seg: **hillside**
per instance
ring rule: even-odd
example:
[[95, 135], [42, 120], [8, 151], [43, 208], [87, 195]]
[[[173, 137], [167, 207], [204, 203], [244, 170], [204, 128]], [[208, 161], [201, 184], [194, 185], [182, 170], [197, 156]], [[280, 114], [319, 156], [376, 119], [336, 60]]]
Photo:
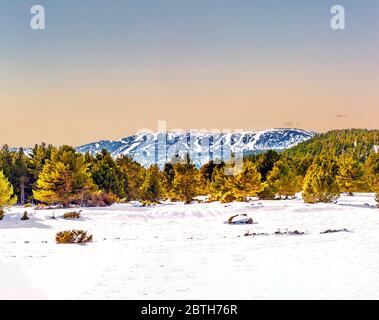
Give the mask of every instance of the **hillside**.
[[314, 157], [319, 155], [336, 156], [347, 153], [351, 153], [355, 158], [364, 161], [370, 153], [374, 151], [379, 145], [379, 130], [353, 129], [346, 129], [342, 130], [335, 130], [325, 133], [316, 135], [312, 138], [284, 151], [285, 154], [291, 157]]

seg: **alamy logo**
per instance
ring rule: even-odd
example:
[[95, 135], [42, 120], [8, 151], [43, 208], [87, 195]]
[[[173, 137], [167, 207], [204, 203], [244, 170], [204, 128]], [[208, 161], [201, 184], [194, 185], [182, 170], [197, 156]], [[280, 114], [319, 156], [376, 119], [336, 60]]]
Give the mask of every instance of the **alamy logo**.
[[333, 14], [333, 16], [330, 22], [330, 25], [333, 30], [345, 30], [345, 8], [341, 5], [334, 5], [331, 9], [331, 14]]
[[30, 11], [33, 16], [32, 16], [31, 20], [30, 25], [33, 30], [44, 30], [46, 29], [45, 18], [45, 10], [43, 6], [41, 5], [34, 5], [31, 9]]
[[[345, 24], [345, 8], [341, 5], [335, 5], [331, 7], [330, 13], [333, 14], [330, 23], [330, 27], [334, 30], [345, 30], [346, 25]], [[31, 9], [31, 14], [33, 15], [31, 19], [30, 25], [33, 30], [46, 30], [45, 15], [45, 8], [41, 5], [34, 5]]]

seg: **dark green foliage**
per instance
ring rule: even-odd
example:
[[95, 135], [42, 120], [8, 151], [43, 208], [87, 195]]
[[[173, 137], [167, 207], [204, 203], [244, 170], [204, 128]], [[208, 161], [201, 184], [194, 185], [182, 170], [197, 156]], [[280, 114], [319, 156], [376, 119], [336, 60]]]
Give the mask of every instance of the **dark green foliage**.
[[200, 168], [199, 175], [199, 182], [200, 186], [199, 192], [206, 195], [211, 193], [211, 188], [210, 184], [212, 183], [215, 170], [217, 169], [222, 170], [225, 166], [225, 162], [217, 163], [212, 160], [211, 161], [205, 164]]
[[8, 145], [5, 145], [1, 148], [0, 153], [0, 170], [3, 171], [4, 176], [10, 181], [12, 180], [12, 166], [13, 158], [12, 154], [9, 149]]
[[103, 151], [95, 156], [94, 159], [90, 159], [88, 155], [86, 155], [86, 162], [90, 161], [90, 171], [92, 175], [93, 180], [95, 184], [99, 189], [99, 190], [117, 195], [120, 199], [126, 197], [125, 186], [127, 189], [127, 176], [123, 175], [121, 171], [112, 157], [107, 150], [101, 150]]
[[273, 168], [275, 164], [278, 160], [280, 160], [281, 156], [279, 153], [273, 150], [269, 150], [266, 152], [251, 156], [248, 157], [247, 160], [250, 160], [255, 163], [259, 172], [261, 176], [261, 181], [263, 182], [267, 180], [267, 177], [269, 173]]
[[166, 199], [169, 198], [172, 191], [175, 174], [174, 165], [171, 163], [166, 163], [163, 170], [163, 182], [164, 196]]
[[27, 197], [32, 194], [32, 187], [29, 183], [30, 179], [29, 167], [30, 159], [25, 155], [24, 151], [21, 147], [14, 156], [13, 163], [12, 178], [11, 183], [13, 184], [15, 193], [18, 197], [18, 201], [22, 206], [25, 202]]

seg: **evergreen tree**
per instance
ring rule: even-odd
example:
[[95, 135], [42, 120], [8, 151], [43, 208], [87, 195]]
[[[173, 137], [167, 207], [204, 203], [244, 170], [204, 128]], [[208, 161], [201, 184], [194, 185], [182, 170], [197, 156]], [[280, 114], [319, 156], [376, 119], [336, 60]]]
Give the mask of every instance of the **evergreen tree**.
[[1, 148], [0, 153], [0, 170], [3, 171], [4, 176], [9, 180], [11, 179], [12, 173], [12, 160], [13, 162], [12, 154], [9, 149], [8, 145], [5, 145]]
[[12, 174], [12, 180], [15, 187], [15, 192], [18, 197], [19, 203], [23, 205], [27, 197], [31, 195], [31, 187], [29, 184], [30, 177], [28, 168], [29, 160], [27, 156], [25, 155], [24, 151], [21, 147], [15, 155], [14, 160]]
[[94, 186], [92, 180], [88, 167], [84, 160], [84, 156], [75, 152], [73, 148], [67, 146], [63, 146], [58, 150], [54, 149], [51, 154], [51, 158], [47, 160], [44, 166], [37, 182], [38, 189], [33, 191], [34, 197], [37, 200], [50, 204], [55, 203], [59, 203], [66, 207], [67, 207], [72, 203], [78, 203], [82, 201], [85, 193], [94, 190]]
[[3, 171], [0, 171], [0, 214], [3, 214], [3, 207], [7, 206], [11, 206], [13, 205], [17, 202], [17, 198], [13, 196], [13, 188], [4, 174]]
[[231, 202], [235, 200], [235, 195], [233, 194], [230, 181], [233, 177], [225, 175], [225, 167], [217, 167], [213, 170], [212, 179], [210, 183], [209, 188], [210, 200], [215, 201]]
[[153, 165], [147, 169], [146, 172], [144, 181], [141, 186], [141, 198], [144, 200], [149, 201], [154, 203], [158, 203], [162, 196], [163, 190], [162, 191], [161, 176], [161, 171], [160, 173], [159, 168], [157, 165]]
[[348, 195], [352, 196], [354, 191], [358, 191], [362, 188], [364, 172], [363, 164], [353, 158], [352, 155], [343, 155], [338, 158], [338, 166], [339, 168], [337, 178], [341, 191], [348, 193]]
[[187, 204], [191, 203], [196, 195], [198, 195], [199, 181], [198, 171], [194, 165], [189, 162], [189, 159], [187, 159], [187, 163], [177, 163], [173, 165], [174, 171], [174, 178], [172, 184], [172, 188], [171, 199], [174, 200], [184, 201], [186, 205]]
[[162, 181], [164, 192], [165, 198], [170, 198], [172, 191], [173, 187], [173, 183], [175, 175], [174, 165], [172, 163], [168, 162], [169, 163], [166, 163], [163, 169], [163, 183]]
[[247, 160], [250, 160], [256, 164], [258, 170], [261, 175], [261, 181], [263, 182], [267, 180], [267, 177], [269, 173], [273, 168], [275, 164], [278, 160], [280, 160], [281, 156], [279, 153], [273, 150], [268, 150], [267, 152], [247, 157], [246, 161]]
[[343, 130], [335, 130], [325, 133], [316, 135], [312, 138], [284, 151], [283, 154], [291, 158], [295, 161], [297, 167], [300, 167], [304, 159], [312, 159], [319, 156], [336, 157], [347, 154], [352, 155], [353, 159], [358, 161], [364, 163], [368, 156], [372, 153], [374, 145], [377, 145], [379, 140], [379, 130], [353, 129], [345, 129]]
[[[37, 189], [37, 183], [38, 179], [43, 167], [45, 164], [46, 160], [50, 159], [52, 150], [55, 148], [51, 145], [46, 146], [45, 142], [39, 145], [36, 144], [34, 148], [33, 149], [31, 157], [29, 160], [28, 170], [30, 179], [29, 182], [33, 191]], [[33, 199], [33, 194], [32, 191], [29, 197]]]
[[310, 168], [309, 168], [304, 181], [302, 196], [306, 203], [315, 203], [320, 202], [327, 203], [331, 202], [337, 198], [340, 194], [340, 189], [336, 177], [336, 175], [338, 168], [334, 161], [321, 158], [313, 163]]
[[[112, 193], [116, 195], [121, 198], [125, 198], [126, 194], [124, 188], [127, 184], [125, 180], [127, 177], [123, 175], [116, 163], [111, 156], [108, 151], [102, 149], [102, 152], [97, 154], [90, 165], [90, 169], [94, 183], [98, 186], [99, 189], [107, 193]], [[87, 163], [89, 163], [88, 154], [85, 158]]]
[[234, 193], [238, 199], [245, 201], [247, 197], [252, 196], [257, 196], [259, 192], [263, 191], [265, 184], [261, 182], [261, 175], [258, 170], [256, 165], [250, 161], [245, 161], [244, 163], [242, 172], [238, 174], [235, 178], [231, 177], [229, 179], [227, 182], [231, 187], [230, 191]]
[[378, 208], [379, 206], [379, 153], [374, 153], [369, 156], [369, 157], [366, 163], [366, 174], [369, 186], [371, 190], [371, 191], [375, 193], [376, 200], [378, 203]]
[[124, 155], [116, 159], [116, 163], [120, 171], [124, 178], [124, 189], [126, 196], [127, 200], [137, 200], [141, 199], [141, 187], [144, 181], [145, 173], [146, 169], [138, 163], [128, 156]]
[[290, 197], [294, 197], [296, 193], [301, 190], [301, 177], [296, 175], [294, 167], [290, 165], [288, 160], [280, 160], [276, 162], [274, 166], [272, 171], [268, 174], [267, 181], [269, 186], [273, 191], [275, 193], [281, 197], [284, 196], [287, 200], [289, 196]]
[[200, 167], [199, 176], [199, 193], [203, 194], [204, 195], [209, 195], [213, 192], [211, 192], [211, 187], [213, 175], [215, 171], [217, 168], [221, 169], [225, 167], [225, 163], [221, 162], [222, 163], [216, 163], [212, 160]]

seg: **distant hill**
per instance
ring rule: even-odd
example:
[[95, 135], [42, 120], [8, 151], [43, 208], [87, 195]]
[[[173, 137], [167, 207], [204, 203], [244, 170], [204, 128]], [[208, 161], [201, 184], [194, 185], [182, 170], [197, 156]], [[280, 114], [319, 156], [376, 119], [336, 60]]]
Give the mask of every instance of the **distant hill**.
[[253, 131], [234, 133], [218, 133], [194, 131], [183, 132], [144, 133], [117, 140], [105, 140], [92, 143], [78, 147], [77, 151], [83, 153], [88, 152], [93, 155], [104, 149], [110, 152], [113, 157], [117, 157], [121, 155], [127, 155], [132, 157], [136, 161], [145, 166], [149, 166], [153, 164], [163, 165], [170, 160], [177, 154], [189, 153], [196, 166], [198, 167], [212, 159], [220, 158], [224, 159], [232, 152], [242, 151], [244, 155], [259, 153], [271, 149], [280, 151], [291, 147], [301, 142], [312, 138], [316, 133], [309, 131], [298, 129], [269, 129], [271, 130]]
[[353, 129], [345, 129], [343, 130], [335, 130], [325, 133], [316, 135], [312, 138], [284, 151], [285, 154], [291, 157], [308, 156], [312, 157], [320, 155], [331, 155], [336, 156], [347, 153], [351, 153], [356, 158], [362, 161], [366, 159], [368, 155], [378, 149], [379, 143], [379, 130]]

